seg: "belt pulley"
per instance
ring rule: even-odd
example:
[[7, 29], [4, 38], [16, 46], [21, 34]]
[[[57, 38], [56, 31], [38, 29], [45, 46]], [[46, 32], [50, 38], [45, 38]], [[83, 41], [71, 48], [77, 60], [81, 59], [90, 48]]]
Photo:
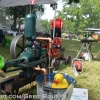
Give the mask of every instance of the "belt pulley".
[[16, 58], [20, 55], [21, 51], [22, 53], [25, 47], [25, 41], [24, 34], [20, 34], [16, 36], [12, 41], [10, 47], [10, 54], [13, 60], [14, 59]]

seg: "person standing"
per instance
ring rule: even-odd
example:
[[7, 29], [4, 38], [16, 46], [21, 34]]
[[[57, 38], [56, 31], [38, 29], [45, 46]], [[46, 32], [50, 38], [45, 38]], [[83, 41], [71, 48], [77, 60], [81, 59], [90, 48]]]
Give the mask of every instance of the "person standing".
[[63, 29], [63, 20], [60, 18], [56, 18], [55, 21], [55, 26], [54, 25], [54, 18], [51, 22], [50, 24], [51, 36], [52, 40], [53, 39], [53, 33], [55, 27], [55, 33], [54, 34], [55, 34], [54, 37], [61, 37], [61, 33]]

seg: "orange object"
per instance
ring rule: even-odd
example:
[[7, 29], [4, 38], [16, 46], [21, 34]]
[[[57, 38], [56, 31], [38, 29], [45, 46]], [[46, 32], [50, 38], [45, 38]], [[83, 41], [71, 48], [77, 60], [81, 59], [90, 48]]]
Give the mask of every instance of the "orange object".
[[[51, 38], [45, 38], [45, 36], [42, 40], [42, 38], [39, 39], [38, 37], [37, 39], [44, 41], [42, 44], [42, 47], [47, 49], [48, 53], [48, 55], [52, 56], [56, 56], [60, 54], [60, 49], [62, 42], [62, 38], [58, 37], [55, 37], [53, 40], [53, 44], [50, 39], [50, 42], [49, 39]], [[44, 43], [45, 41], [47, 43]]]
[[98, 40], [98, 35], [94, 34], [92, 36], [93, 39]]
[[[52, 48], [54, 46], [56, 47], [51, 49], [53, 50], [51, 50], [53, 55], [59, 55], [60, 53], [60, 48], [62, 43], [62, 39], [58, 37], [55, 37], [52, 44]], [[58, 48], [57, 49], [57, 47], [58, 47]]]
[[46, 83], [46, 79], [47, 71], [45, 68], [41, 68], [35, 67], [34, 70], [42, 71], [44, 75], [44, 83]]
[[2, 71], [3, 70], [0, 70], [0, 74]]

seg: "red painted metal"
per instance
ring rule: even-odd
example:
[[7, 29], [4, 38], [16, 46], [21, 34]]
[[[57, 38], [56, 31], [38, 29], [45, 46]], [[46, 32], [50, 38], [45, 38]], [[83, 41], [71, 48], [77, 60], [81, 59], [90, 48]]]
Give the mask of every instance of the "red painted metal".
[[74, 61], [74, 63], [73, 63], [76, 68], [77, 71], [82, 71], [82, 62], [78, 61]]
[[60, 48], [62, 44], [62, 38], [58, 37], [55, 37], [52, 44], [53, 45], [51, 46], [56, 48], [52, 48], [51, 53], [52, 51], [53, 56], [54, 54], [55, 56], [60, 54]]

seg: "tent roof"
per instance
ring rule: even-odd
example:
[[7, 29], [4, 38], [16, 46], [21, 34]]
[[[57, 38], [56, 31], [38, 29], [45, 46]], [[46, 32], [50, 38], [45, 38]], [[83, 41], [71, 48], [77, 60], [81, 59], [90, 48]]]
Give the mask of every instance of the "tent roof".
[[88, 31], [93, 31], [91, 32], [96, 31], [100, 31], [100, 28], [88, 28], [83, 30]]
[[[29, 0], [0, 0], [0, 7], [9, 7], [20, 6], [29, 5], [31, 4], [27, 1]], [[57, 0], [36, 0], [35, 4], [50, 4], [57, 3]]]

